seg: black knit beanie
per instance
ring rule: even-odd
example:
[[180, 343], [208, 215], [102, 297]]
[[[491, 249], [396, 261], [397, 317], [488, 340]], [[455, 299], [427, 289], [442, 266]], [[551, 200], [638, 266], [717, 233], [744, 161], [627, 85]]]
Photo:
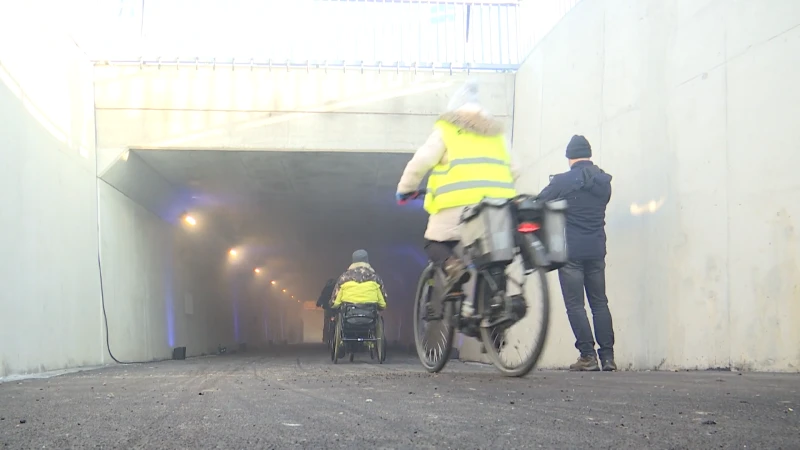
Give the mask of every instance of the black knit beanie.
[[591, 158], [592, 154], [591, 145], [585, 137], [581, 135], [574, 135], [567, 146], [566, 151], [566, 158], [570, 159]]
[[360, 249], [358, 250], [357, 250], [353, 253], [352, 258], [353, 263], [368, 263], [368, 254], [365, 250], [361, 249]]

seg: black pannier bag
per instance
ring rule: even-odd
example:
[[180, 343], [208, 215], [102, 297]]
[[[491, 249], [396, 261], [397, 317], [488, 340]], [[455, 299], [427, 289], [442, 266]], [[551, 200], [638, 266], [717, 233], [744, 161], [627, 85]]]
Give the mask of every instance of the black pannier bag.
[[550, 201], [545, 203], [542, 227], [539, 231], [539, 238], [542, 242], [547, 252], [549, 264], [546, 268], [547, 271], [552, 271], [564, 266], [568, 261], [568, 251], [566, 237], [566, 221], [567, 201], [563, 199]]
[[492, 265], [508, 265], [515, 257], [515, 220], [512, 214], [512, 208], [509, 199], [494, 199], [486, 198], [477, 205], [465, 208], [461, 216], [461, 242], [470, 258], [477, 268], [482, 269]]
[[372, 304], [349, 304], [345, 306], [344, 319], [349, 326], [360, 327], [371, 325], [375, 320], [377, 312], [377, 307]]
[[535, 256], [539, 260], [535, 261], [546, 273], [564, 266], [568, 260], [568, 250], [566, 240], [566, 219], [567, 201], [562, 199], [545, 202], [531, 196], [519, 197], [516, 202], [517, 214], [517, 222], [534, 223], [539, 226], [533, 233], [544, 249], [544, 258], [538, 258], [543, 255], [538, 252]]

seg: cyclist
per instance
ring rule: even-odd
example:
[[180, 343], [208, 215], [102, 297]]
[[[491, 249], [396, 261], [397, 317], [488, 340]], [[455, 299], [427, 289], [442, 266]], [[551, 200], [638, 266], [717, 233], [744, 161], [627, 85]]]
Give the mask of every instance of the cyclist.
[[399, 201], [416, 190], [426, 174], [430, 172], [423, 206], [430, 215], [425, 233], [425, 249], [431, 261], [443, 268], [446, 275], [444, 293], [458, 292], [462, 284], [469, 280], [469, 275], [463, 262], [454, 256], [453, 250], [460, 240], [459, 226], [461, 213], [466, 206], [478, 204], [484, 197], [501, 198], [512, 198], [517, 195], [514, 185], [519, 173], [509, 155], [503, 124], [479, 104], [478, 87], [476, 81], [467, 81], [450, 100], [445, 113], [441, 115], [435, 123], [433, 131], [424, 144], [417, 150], [405, 169], [397, 187], [396, 196]]
[[330, 332], [329, 322], [332, 315], [331, 308], [330, 308], [333, 291], [336, 284], [336, 280], [332, 278], [326, 281], [326, 283], [316, 303], [317, 307], [323, 308], [324, 312], [323, 333], [322, 341], [324, 343], [328, 342]]
[[356, 250], [352, 256], [352, 263], [345, 272], [341, 275], [336, 283], [333, 295], [332, 309], [338, 309], [343, 302], [358, 304], [376, 304], [380, 311], [385, 310], [387, 296], [383, 282], [381, 278], [370, 265], [368, 259], [368, 253], [364, 250]]

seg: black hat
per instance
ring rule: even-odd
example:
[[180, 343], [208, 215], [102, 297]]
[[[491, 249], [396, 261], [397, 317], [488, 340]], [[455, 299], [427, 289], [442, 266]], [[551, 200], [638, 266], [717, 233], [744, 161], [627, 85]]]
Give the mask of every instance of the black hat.
[[570, 159], [591, 158], [592, 154], [591, 145], [585, 137], [581, 135], [574, 135], [567, 146], [566, 151], [566, 158]]

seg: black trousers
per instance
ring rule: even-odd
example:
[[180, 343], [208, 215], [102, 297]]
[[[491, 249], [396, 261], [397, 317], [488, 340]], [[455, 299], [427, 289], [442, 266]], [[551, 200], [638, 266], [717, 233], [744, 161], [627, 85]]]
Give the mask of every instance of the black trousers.
[[439, 241], [425, 240], [425, 250], [430, 260], [440, 266], [447, 258], [454, 255], [454, 248], [458, 245], [458, 241]]
[[329, 308], [325, 308], [324, 311], [323, 334], [323, 338], [327, 341], [328, 336], [330, 333], [328, 329], [328, 325], [330, 318], [334, 315], [334, 311]]
[[[575, 347], [579, 350], [581, 356], [595, 356], [595, 338], [600, 349], [596, 352], [601, 360], [614, 359], [614, 336], [612, 319], [608, 304], [605, 286], [605, 259], [571, 261], [558, 270], [560, 283], [569, 321], [576, 339]], [[584, 305], [584, 290], [588, 299], [594, 325], [594, 339]]]

